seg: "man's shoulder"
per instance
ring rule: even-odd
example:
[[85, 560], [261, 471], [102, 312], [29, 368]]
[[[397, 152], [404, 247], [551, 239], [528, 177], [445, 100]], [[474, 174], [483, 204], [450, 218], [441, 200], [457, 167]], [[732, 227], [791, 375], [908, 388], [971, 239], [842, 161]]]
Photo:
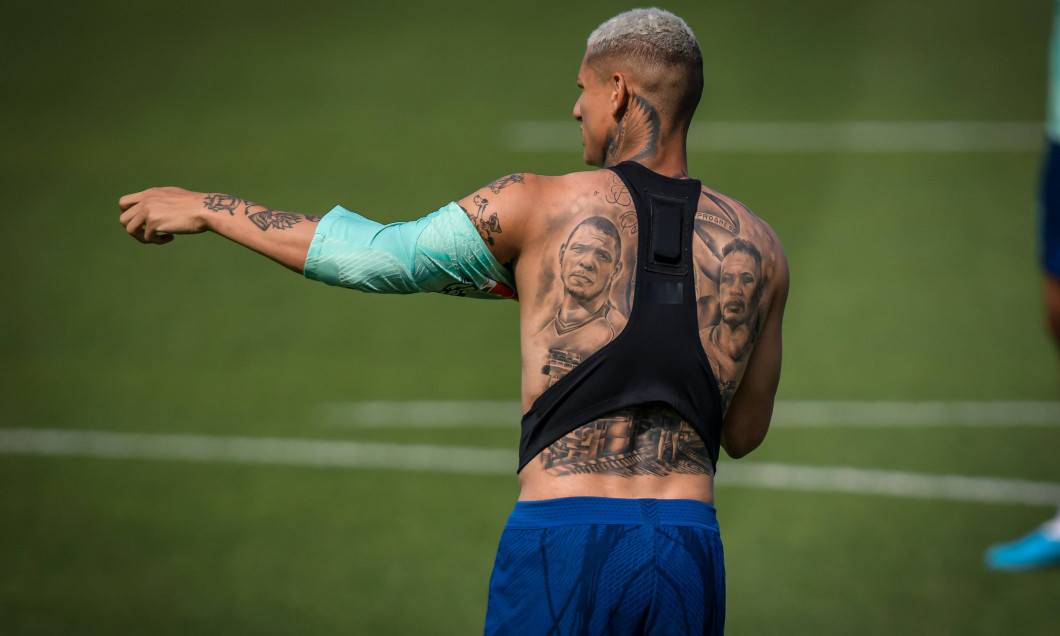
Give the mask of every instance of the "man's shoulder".
[[616, 174], [608, 169], [594, 169], [592, 170], [579, 171], [556, 175], [526, 174], [522, 175], [526, 183], [531, 184], [543, 191], [554, 191], [562, 194], [565, 191], [578, 191], [598, 183], [602, 183], [617, 178]]
[[779, 247], [780, 242], [775, 232], [769, 222], [759, 216], [741, 201], [703, 184], [702, 193], [696, 215], [697, 223], [708, 223], [720, 226], [729, 232], [737, 236], [748, 233]]
[[525, 172], [509, 174], [496, 179], [480, 191], [486, 195], [520, 195], [538, 199], [551, 196], [562, 198], [567, 195], [574, 196], [609, 180], [618, 178], [614, 172], [606, 169], [596, 169], [557, 175], [550, 175]]

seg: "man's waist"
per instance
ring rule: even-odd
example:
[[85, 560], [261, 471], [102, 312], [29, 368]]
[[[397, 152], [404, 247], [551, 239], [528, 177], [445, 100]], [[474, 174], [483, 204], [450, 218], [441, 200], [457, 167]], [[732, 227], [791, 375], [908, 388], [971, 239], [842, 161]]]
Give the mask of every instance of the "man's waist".
[[519, 477], [520, 491], [519, 501], [535, 501], [575, 497], [594, 497], [618, 499], [692, 500], [712, 504], [714, 499], [713, 492], [713, 476], [708, 474], [679, 474], [673, 473], [663, 476], [656, 474], [633, 475], [610, 473], [580, 474], [555, 474], [535, 461], [524, 468]]
[[508, 520], [506, 529], [534, 529], [578, 525], [644, 525], [694, 526], [714, 530], [719, 530], [714, 505], [697, 500], [679, 499], [584, 497], [565, 497], [538, 501], [518, 501]]

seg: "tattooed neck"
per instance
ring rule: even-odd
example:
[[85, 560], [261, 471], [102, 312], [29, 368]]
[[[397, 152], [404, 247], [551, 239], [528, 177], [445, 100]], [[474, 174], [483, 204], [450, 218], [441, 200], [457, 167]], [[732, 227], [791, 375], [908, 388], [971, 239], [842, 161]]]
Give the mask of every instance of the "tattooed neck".
[[605, 167], [615, 165], [625, 160], [640, 160], [657, 152], [661, 126], [661, 121], [657, 111], [647, 100], [637, 94], [633, 94], [628, 108], [620, 121], [613, 137], [607, 140]]

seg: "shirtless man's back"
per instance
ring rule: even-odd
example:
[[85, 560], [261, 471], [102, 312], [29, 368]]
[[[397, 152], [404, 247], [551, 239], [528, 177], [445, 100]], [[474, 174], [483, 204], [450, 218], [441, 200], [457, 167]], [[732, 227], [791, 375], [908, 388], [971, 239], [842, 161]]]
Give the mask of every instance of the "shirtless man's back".
[[[519, 292], [523, 367], [522, 395], [524, 412], [551, 386], [622, 332], [638, 299], [633, 295], [640, 228], [631, 193], [615, 171], [607, 169], [555, 177], [511, 175], [460, 202], [479, 228], [483, 218], [494, 219], [494, 231], [479, 230], [492, 239], [497, 259], [513, 263]], [[710, 361], [727, 414], [721, 442], [731, 456], [740, 457], [760, 443], [769, 421], [761, 412], [770, 407], [779, 377], [780, 321], [787, 284], [786, 260], [771, 228], [736, 201], [704, 186], [695, 210], [693, 252], [700, 341]], [[713, 503], [713, 462], [689, 425], [668, 406], [656, 402], [609, 414], [604, 427], [599, 420], [583, 424], [558, 441], [520, 471], [521, 500], [533, 500], [582, 495], [618, 497], [685, 498]], [[646, 445], [658, 444], [662, 429], [675, 438], [693, 440], [663, 459], [634, 452]], [[522, 205], [532, 210], [509, 223], [503, 211]], [[506, 242], [518, 233], [522, 238], [519, 252], [503, 252]], [[732, 403], [753, 359], [751, 382]], [[724, 252], [735, 241], [756, 254], [739, 251]], [[601, 462], [605, 454], [612, 460], [628, 455], [634, 462]], [[574, 442], [591, 438], [598, 439], [594, 446]], [[741, 347], [724, 348], [735, 340]]]
[[511, 174], [415, 222], [383, 226], [338, 207], [323, 217], [282, 212], [231, 196], [160, 187], [122, 197], [120, 221], [134, 238], [145, 243], [168, 243], [178, 234], [215, 231], [310, 278], [365, 291], [399, 293], [432, 291], [456, 295], [520, 297], [523, 425], [519, 471], [520, 497], [502, 535], [490, 587], [485, 632], [493, 634], [720, 634], [724, 623], [724, 565], [712, 491], [719, 446], [735, 459], [758, 447], [768, 430], [781, 366], [781, 323], [788, 290], [788, 264], [773, 230], [738, 202], [690, 178], [686, 157], [686, 135], [703, 88], [702, 58], [696, 37], [679, 17], [656, 9], [626, 11], [592, 32], [577, 78], [581, 92], [572, 115], [580, 122], [586, 163], [602, 169], [558, 177]]

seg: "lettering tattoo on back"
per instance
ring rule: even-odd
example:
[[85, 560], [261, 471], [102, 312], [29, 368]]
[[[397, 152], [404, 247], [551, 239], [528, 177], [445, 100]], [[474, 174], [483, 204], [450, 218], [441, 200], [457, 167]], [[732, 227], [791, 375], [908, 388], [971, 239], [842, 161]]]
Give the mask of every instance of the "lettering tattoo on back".
[[[609, 191], [605, 198], [608, 203], [621, 206], [632, 206], [633, 202], [631, 194], [625, 184], [617, 173], [611, 172]], [[634, 211], [626, 214], [633, 214], [634, 219], [636, 215]]]
[[270, 229], [285, 230], [290, 228], [303, 221], [315, 223], [321, 220], [323, 216], [315, 215], [304, 215], [282, 212], [248, 201], [227, 195], [221, 194], [208, 194], [203, 201], [203, 206], [214, 212], [227, 212], [234, 217], [237, 211], [241, 211], [256, 226], [263, 231]]

